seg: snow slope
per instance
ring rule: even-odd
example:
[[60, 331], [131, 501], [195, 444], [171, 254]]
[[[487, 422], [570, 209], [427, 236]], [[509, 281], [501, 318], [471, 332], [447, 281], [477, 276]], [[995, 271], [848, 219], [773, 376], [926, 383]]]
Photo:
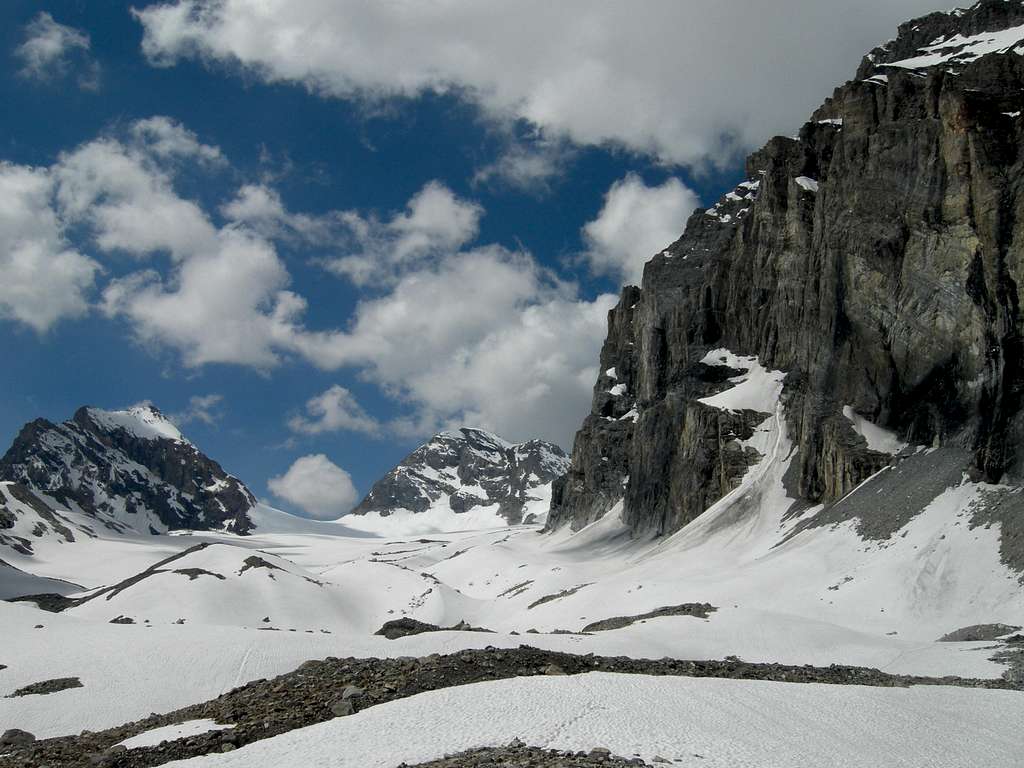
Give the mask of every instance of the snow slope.
[[168, 624], [188, 622], [245, 627], [298, 629], [302, 631], [353, 630], [347, 618], [359, 610], [361, 594], [319, 578], [283, 558], [226, 543], [202, 544], [171, 557], [67, 610], [68, 615], [104, 621], [125, 617], [140, 623]]
[[964, 65], [991, 53], [1006, 53], [1012, 51], [1020, 54], [1024, 49], [1024, 25], [1001, 30], [981, 33], [969, 36], [957, 34], [935, 40], [929, 45], [919, 49], [918, 55], [907, 59], [886, 63], [881, 66], [909, 69], [920, 69], [937, 66]]
[[[1024, 625], [1024, 596], [1019, 575], [1001, 562], [999, 523], [971, 527], [972, 510], [997, 488], [955, 477], [906, 514], [889, 538], [862, 539], [856, 517], [815, 525], [820, 508], [795, 508], [783, 481], [795, 453], [779, 398], [781, 375], [720, 349], [716, 354], [746, 369], [730, 389], [704, 401], [713, 407], [750, 409], [766, 415], [747, 443], [762, 456], [733, 491], [676, 534], [660, 540], [633, 540], [618, 518], [621, 506], [582, 531], [541, 534], [536, 524], [422, 535], [397, 524], [377, 535], [353, 535], [344, 525], [292, 522], [271, 508], [260, 508], [268, 521], [249, 537], [214, 531], [168, 536], [101, 535], [71, 544], [44, 540], [33, 557], [9, 562], [30, 574], [81, 583], [93, 598], [61, 614], [47, 614], [26, 605], [0, 605], [4, 636], [0, 696], [21, 685], [60, 675], [81, 676], [87, 687], [42, 697], [0, 699], [0, 722], [46, 735], [93, 729], [210, 698], [242, 682], [290, 670], [309, 657], [419, 655], [464, 647], [534, 645], [555, 650], [640, 657], [719, 658], [733, 654], [749, 661], [864, 665], [898, 673], [997, 677], [1006, 669], [992, 660], [992, 643], [939, 643], [936, 638], [971, 624]], [[495, 633], [439, 632], [389, 641], [373, 634], [385, 621], [403, 616], [447, 627], [464, 620]], [[634, 616], [685, 603], [709, 603], [718, 608], [705, 618], [665, 616], [587, 635], [577, 633], [593, 621]], [[896, 470], [881, 473], [855, 490], [843, 503], [862, 499], [873, 509], [907, 495], [886, 485]], [[136, 625], [109, 624], [120, 615], [133, 618]], [[903, 452], [909, 462], [931, 454]]]
[[[1024, 751], [1024, 696], [1016, 692], [971, 690], [941, 687], [898, 689], [706, 679], [669, 678], [594, 673], [567, 678], [523, 678], [475, 684], [426, 693], [254, 743], [230, 753], [171, 763], [175, 768], [211, 768], [301, 766], [305, 768], [382, 767], [417, 763], [474, 747], [506, 744], [516, 738], [546, 748], [585, 751], [600, 745], [621, 756], [638, 755], [651, 762], [657, 755], [676, 764], [709, 768], [805, 768], [810, 765], [842, 768], [999, 767], [1017, 764]], [[380, 734], [393, 732], [398, 723], [403, 737], [382, 739]]]
[[177, 427], [158, 410], [147, 404], [143, 404], [120, 410], [106, 410], [95, 408], [88, 409], [92, 419], [107, 430], [121, 429], [138, 438], [150, 440], [167, 439], [179, 442], [188, 442]]

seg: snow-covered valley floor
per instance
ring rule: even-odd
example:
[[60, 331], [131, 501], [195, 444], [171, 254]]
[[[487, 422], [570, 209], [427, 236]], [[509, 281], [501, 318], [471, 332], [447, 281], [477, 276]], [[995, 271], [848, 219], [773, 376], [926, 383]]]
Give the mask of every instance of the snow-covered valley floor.
[[[910, 447], [903, 470], [884, 470], [840, 502], [858, 514], [820, 522], [821, 507], [795, 509], [784, 480], [794, 454], [778, 399], [779, 377], [744, 359], [751, 373], [706, 403], [721, 408], [750, 408], [766, 415], [750, 443], [762, 457], [736, 489], [675, 535], [653, 540], [631, 539], [617, 508], [583, 530], [542, 533], [537, 525], [452, 532], [452, 519], [435, 531], [406, 516], [390, 531], [299, 520], [261, 505], [253, 513], [258, 528], [253, 536], [209, 533], [139, 536], [102, 533], [72, 542], [42, 537], [31, 555], [4, 552], [0, 591], [50, 590], [58, 582], [73, 601], [60, 613], [44, 612], [30, 603], [0, 603], [0, 729], [21, 728], [43, 738], [98, 730], [208, 700], [252, 680], [285, 674], [308, 659], [418, 657], [468, 648], [532, 646], [546, 650], [652, 659], [741, 659], [747, 662], [863, 666], [901, 674], [998, 679], [1008, 668], [992, 659], [1000, 642], [937, 642], [943, 635], [976, 624], [1024, 625], [1022, 578], [1001, 560], [999, 523], [975, 524], [974, 512], [989, 494], [1012, 492], [962, 479], [928, 488], [929, 475], [911, 470], [943, 457]], [[599, 744], [624, 755], [661, 756], [695, 764], [741, 766], [1008, 765], [1024, 754], [1024, 692], [939, 687], [900, 689], [592, 674], [550, 679], [510, 679], [424, 693], [252, 744], [210, 764], [283, 765], [391, 765], [518, 738], [537, 745], [586, 750]], [[490, 632], [436, 631], [390, 640], [374, 633], [385, 623], [402, 617], [448, 628], [463, 622]], [[857, 518], [899, 503], [898, 530], [888, 537], [862, 538]], [[82, 684], [55, 693], [8, 697], [23, 686], [69, 676]], [[616, 618], [618, 628], [582, 633], [583, 627]], [[410, 735], [382, 748], [381, 729]], [[866, 423], [857, 425], [881, 445], [889, 445]], [[678, 615], [629, 619], [672, 608]], [[898, 485], [906, 474], [915, 482], [906, 494]]]
[[662, 757], [678, 765], [723, 768], [803, 768], [810, 766], [857, 768], [942, 766], [950, 768], [1015, 765], [1024, 751], [1024, 694], [1008, 691], [978, 691], [943, 687], [887, 688], [681, 678], [655, 678], [639, 675], [594, 673], [563, 678], [528, 678], [480, 683], [421, 694], [259, 742], [227, 754], [169, 763], [180, 768], [213, 768], [299, 766], [306, 768], [339, 768], [346, 766], [392, 768], [403, 762], [414, 764], [473, 747], [508, 743], [517, 738], [532, 745], [565, 750], [587, 750], [600, 745], [621, 756]]
[[[208, 541], [211, 546], [177, 559], [156, 575], [58, 614], [41, 611], [29, 603], [0, 603], [4, 640], [0, 664], [0, 696], [43, 679], [78, 676], [84, 686], [49, 695], [0, 698], [0, 726], [24, 728], [42, 738], [99, 729], [209, 699], [244, 682], [288, 672], [305, 660], [336, 656], [420, 656], [472, 647], [529, 645], [554, 650], [647, 658], [720, 659], [732, 654], [748, 660], [823, 665], [840, 663], [869, 666], [895, 673], [997, 678], [1005, 668], [991, 660], [992, 642], [935, 643], [940, 634], [985, 620], [1010, 623], [1023, 617], [1013, 601], [996, 607], [979, 591], [980, 606], [950, 601], [927, 613], [917, 609], [900, 612], [898, 596], [880, 590], [867, 607], [863, 596], [843, 603], [843, 590], [832, 590], [829, 558], [838, 558], [854, 534], [803, 535], [785, 545], [798, 553], [790, 558], [767, 556], [767, 568], [754, 559], [745, 578], [739, 566], [711, 568], [699, 546], [692, 567], [686, 555], [659, 543], [631, 543], [612, 517], [577, 534], [544, 535], [529, 527], [433, 535], [428, 539], [398, 540], [288, 533], [241, 537], [218, 535], [156, 537], [110, 541], [112, 554], [129, 547], [148, 551], [150, 564]], [[668, 616], [591, 634], [553, 634], [554, 629], [577, 631], [590, 622], [689, 602], [708, 602], [719, 608], [706, 617]], [[495, 632], [432, 632], [390, 641], [373, 634], [386, 621], [406, 615], [445, 627], [463, 620]], [[114, 584], [137, 573], [142, 551], [125, 558], [98, 558], [78, 578], [89, 587]], [[272, 567], [245, 567], [245, 561], [254, 555]], [[109, 624], [116, 617], [131, 617], [135, 624]], [[890, 549], [867, 551], [882, 562]], [[937, 530], [925, 530], [920, 538], [942, 536]], [[800, 557], [803, 548], [824, 550]], [[102, 551], [102, 540], [88, 545]]]

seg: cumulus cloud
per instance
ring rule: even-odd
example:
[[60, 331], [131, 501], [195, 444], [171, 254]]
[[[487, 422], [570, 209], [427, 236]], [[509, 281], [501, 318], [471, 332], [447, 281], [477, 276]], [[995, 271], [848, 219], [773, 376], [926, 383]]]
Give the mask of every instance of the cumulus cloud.
[[217, 234], [215, 248], [192, 255], [166, 279], [153, 270], [138, 272], [111, 282], [103, 292], [102, 308], [109, 317], [122, 316], [130, 321], [136, 337], [146, 345], [167, 345], [179, 351], [186, 365], [194, 367], [209, 363], [235, 363], [268, 370], [280, 362], [278, 350], [290, 347], [297, 319], [305, 309], [305, 300], [284, 289], [291, 277], [271, 244], [241, 231], [226, 229]]
[[478, 204], [459, 198], [443, 184], [434, 181], [427, 184], [409, 200], [405, 211], [397, 213], [385, 222], [349, 211], [343, 218], [359, 251], [326, 261], [325, 265], [330, 271], [347, 278], [357, 285], [387, 281], [426, 261], [456, 250], [476, 237], [483, 210]]
[[88, 34], [72, 27], [60, 24], [48, 12], [41, 12], [24, 27], [24, 40], [14, 51], [15, 57], [21, 61], [22, 67], [19, 73], [25, 78], [46, 81], [64, 78], [73, 68], [78, 86], [85, 90], [96, 90], [100, 85], [100, 67], [90, 55], [91, 43]]
[[387, 294], [359, 302], [348, 332], [312, 340], [305, 352], [325, 366], [358, 366], [363, 376], [411, 407], [413, 415], [389, 424], [390, 428], [413, 436], [464, 423], [491, 429], [512, 439], [542, 437], [567, 446], [589, 405], [589, 394], [596, 376], [595, 362], [606, 330], [606, 316], [615, 299], [608, 294], [589, 302], [578, 297], [574, 286], [559, 282], [526, 254], [511, 252], [494, 245], [455, 254], [402, 277]]
[[[405, 211], [384, 222], [362, 216], [358, 220], [374, 230], [361, 241], [380, 247], [361, 277], [375, 277], [376, 294], [359, 300], [345, 329], [310, 329], [303, 323], [306, 299], [286, 289], [290, 278], [271, 241], [245, 228], [227, 226], [217, 234], [218, 247], [190, 256], [167, 279], [145, 270], [111, 283], [104, 292], [104, 311], [130, 320], [136, 336], [146, 344], [173, 347], [191, 367], [220, 361], [270, 369], [287, 356], [300, 356], [323, 370], [351, 369], [377, 385], [403, 409], [405, 415], [382, 424], [364, 412], [343, 388], [331, 389], [307, 403], [307, 414], [291, 420], [292, 430], [310, 435], [341, 428], [372, 434], [382, 430], [418, 437], [441, 428], [470, 423], [516, 438], [542, 437], [567, 445], [587, 407], [611, 296], [580, 300], [575, 286], [560, 281], [528, 255], [490, 244], [460, 251], [459, 246], [475, 235], [481, 209], [433, 183], [411, 199]], [[229, 211], [240, 220], [254, 222], [253, 210], [282, 214], [275, 198], [248, 195], [234, 200]]]
[[310, 435], [339, 431], [352, 431], [377, 436], [380, 432], [380, 425], [377, 420], [367, 414], [350, 391], [339, 385], [333, 385], [329, 389], [307, 401], [306, 406], [307, 416], [296, 416], [291, 418], [288, 423], [290, 429], [295, 432]]
[[47, 170], [0, 162], [0, 297], [0, 316], [20, 322], [41, 333], [46, 331], [61, 319], [80, 316], [88, 310], [88, 297], [100, 268], [98, 263], [71, 247], [64, 237], [62, 225], [53, 206], [53, 178]]
[[454, 93], [479, 105], [486, 115], [497, 121], [525, 120], [553, 137], [564, 136], [581, 145], [618, 144], [677, 164], [723, 163], [774, 133], [789, 133], [835, 84], [851, 76], [862, 54], [893, 35], [898, 22], [933, 9], [933, 0], [864, 0], [855, 4], [817, 0], [732, 0], [695, 6], [675, 0], [652, 0], [641, 5], [567, 0], [556, 3], [527, 0], [511, 4], [492, 0], [452, 0], [442, 3], [367, 3], [356, 0], [303, 0], [269, 5], [261, 0], [178, 0], [151, 5], [135, 12], [144, 29], [143, 51], [154, 63], [168, 66], [184, 56], [237, 64], [268, 82], [294, 82], [324, 95], [362, 99], [415, 96], [428, 91]]
[[505, 148], [495, 160], [476, 170], [473, 179], [474, 184], [502, 185], [521, 191], [540, 195], [550, 191], [552, 184], [564, 174], [566, 168], [576, 154], [571, 144], [564, 140], [552, 140], [537, 136], [530, 140], [509, 140]]
[[335, 464], [325, 454], [311, 454], [297, 459], [283, 475], [272, 477], [268, 482], [268, 488], [274, 496], [302, 510], [310, 517], [318, 519], [335, 519], [351, 510], [359, 498], [349, 473]]
[[85, 225], [90, 229], [96, 244], [103, 252], [119, 251], [138, 257], [148, 256], [158, 251], [165, 251], [179, 261], [197, 252], [214, 248], [217, 237], [216, 230], [198, 204], [176, 195], [171, 172], [148, 153], [146, 145], [133, 145], [111, 138], [100, 138], [62, 155], [52, 170], [57, 186], [57, 199], [63, 219]]
[[637, 175], [631, 174], [613, 184], [605, 196], [603, 206], [596, 218], [584, 225], [582, 233], [587, 249], [584, 255], [594, 273], [608, 275], [621, 280], [639, 284], [644, 264], [658, 252], [676, 240], [682, 233], [686, 219], [700, 203], [698, 196], [677, 179], [671, 178], [660, 186], [650, 187]]
[[224, 399], [221, 394], [208, 394], [206, 395], [198, 395], [190, 397], [188, 406], [182, 411], [169, 415], [170, 420], [179, 426], [183, 426], [193, 422], [200, 422], [211, 426], [217, 423], [221, 417], [220, 407]]
[[349, 238], [350, 222], [354, 221], [360, 227], [358, 214], [339, 211], [317, 216], [287, 211], [278, 191], [265, 184], [253, 183], [241, 186], [233, 199], [221, 206], [221, 214], [232, 223], [243, 224], [267, 238], [296, 243], [306, 243], [316, 245], [332, 244]]
[[148, 152], [160, 158], [191, 158], [214, 165], [223, 163], [225, 160], [218, 147], [201, 143], [196, 134], [172, 119], [165, 116], [154, 116], [138, 120], [131, 124], [129, 132], [137, 144]]
[[[575, 284], [562, 281], [528, 254], [492, 244], [473, 245], [484, 209], [436, 182], [427, 183], [401, 210], [383, 217], [348, 210], [315, 217], [289, 211], [274, 189], [264, 185], [247, 185], [220, 208], [228, 223], [218, 225], [204, 208], [176, 191], [177, 176], [186, 167], [207, 169], [223, 161], [218, 149], [204, 145], [182, 126], [160, 118], [129, 125], [121, 136], [104, 136], [61, 155], [48, 170], [14, 168], [6, 178], [10, 192], [0, 200], [0, 235], [13, 243], [43, 243], [47, 259], [36, 259], [23, 280], [11, 279], [0, 285], [2, 311], [43, 330], [60, 317], [84, 311], [97, 264], [65, 246], [60, 228], [72, 225], [101, 252], [123, 252], [145, 263], [105, 284], [98, 306], [106, 316], [124, 321], [137, 341], [149, 350], [173, 350], [187, 367], [234, 363], [267, 372], [287, 360], [304, 360], [326, 371], [346, 369], [379, 387], [401, 415], [381, 421], [365, 412], [345, 388], [336, 386], [311, 399], [290, 425], [296, 433], [313, 434], [341, 429], [371, 434], [397, 433], [418, 437], [435, 430], [470, 423], [518, 439], [542, 437], [567, 445], [587, 407], [611, 296], [582, 299]], [[291, 288], [291, 276], [275, 245], [279, 236], [318, 238], [321, 226], [345, 232], [354, 255], [368, 260], [361, 268], [338, 268], [359, 285], [372, 281], [355, 306], [329, 328], [311, 327], [305, 319], [307, 300]], [[218, 403], [194, 403], [184, 417], [205, 421]]]

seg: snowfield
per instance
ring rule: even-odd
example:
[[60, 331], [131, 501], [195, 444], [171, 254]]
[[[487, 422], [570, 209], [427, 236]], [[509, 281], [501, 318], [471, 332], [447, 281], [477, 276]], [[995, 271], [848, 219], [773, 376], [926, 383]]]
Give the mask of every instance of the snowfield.
[[[424, 533], [413, 517], [360, 518], [361, 532], [345, 523], [313, 523], [260, 505], [253, 536], [203, 532], [156, 536], [120, 535], [102, 528], [73, 542], [44, 536], [31, 557], [14, 554], [0, 573], [0, 592], [10, 594], [63, 580], [60, 591], [85, 600], [57, 615], [24, 603], [1, 603], [0, 698], [26, 685], [55, 677], [80, 677], [83, 688], [0, 700], [0, 726], [22, 728], [43, 737], [95, 730], [207, 700], [248, 681], [289, 672], [305, 660], [331, 657], [419, 656], [490, 645], [650, 658], [720, 659], [732, 654], [750, 662], [862, 665], [894, 673], [997, 678], [1004, 672], [991, 642], [935, 642], [949, 632], [974, 624], [1024, 625], [1022, 577], [1001, 562], [999, 523], [971, 528], [972, 510], [998, 488], [955, 478], [926, 495], [889, 538], [862, 539], [855, 516], [812, 526], [822, 508], [796, 509], [783, 481], [794, 455], [780, 400], [782, 375], [722, 349], [708, 356], [746, 369], [730, 389], [703, 401], [714, 408], [755, 410], [766, 416], [746, 443], [762, 456], [736, 488], [673, 537], [633, 540], [620, 520], [621, 506], [585, 529], [541, 534], [538, 524], [455, 531], [456, 525], [492, 522], [448, 512], [447, 523]], [[297, 764], [315, 765], [332, 752], [358, 765], [356, 744], [370, 744], [382, 717], [428, 731], [430, 716], [464, 724], [436, 727], [436, 736], [405, 740], [416, 753], [365, 752], [372, 765], [435, 757], [442, 752], [519, 737], [536, 744], [587, 749], [600, 744], [626, 755], [658, 753], [707, 765], [994, 765], [1023, 752], [1020, 727], [1024, 693], [950, 689], [887, 690], [704, 680], [517, 679], [426, 695], [304, 730], [310, 751]], [[384, 622], [405, 616], [446, 628], [463, 621], [494, 633], [443, 631], [390, 640], [374, 634]], [[714, 605], [707, 618], [679, 615], [628, 622], [619, 629], [580, 634], [590, 623], [692, 603]], [[871, 509], [911, 494], [881, 495], [894, 469], [863, 483], [842, 502]], [[214, 760], [274, 764], [296, 733]], [[890, 437], [853, 412], [847, 414], [867, 441], [897, 451]], [[507, 719], [485, 714], [491, 701], [512, 704]], [[910, 446], [901, 461], [924, 461], [932, 454]], [[89, 523], [79, 512], [66, 512], [76, 527]], [[645, 724], [661, 723], [657, 741]], [[835, 743], [837, 758], [819, 751]]]
[[[993, 768], [1018, 764], [1024, 749], [1024, 694], [1004, 691], [980, 691], [941, 687], [899, 689], [707, 679], [671, 678], [592, 673], [566, 678], [526, 678], [480, 683], [421, 694], [252, 744], [230, 753], [171, 763], [176, 768], [213, 768], [299, 766], [306, 768], [340, 768], [350, 766], [392, 768], [402, 762], [417, 763], [469, 748], [505, 744], [516, 738], [532, 745], [565, 750], [587, 750], [600, 745], [621, 756], [662, 757], [678, 765], [708, 768], [806, 768], [813, 765], [834, 768], [919, 768], [926, 765], [953, 768]], [[400, 727], [402, 738], [381, 738]]]

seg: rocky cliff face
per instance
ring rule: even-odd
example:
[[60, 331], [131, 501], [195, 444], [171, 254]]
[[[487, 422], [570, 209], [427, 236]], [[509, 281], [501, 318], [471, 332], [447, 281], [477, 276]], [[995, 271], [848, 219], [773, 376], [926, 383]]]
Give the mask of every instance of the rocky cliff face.
[[577, 435], [569, 473], [555, 485], [548, 526], [582, 527], [622, 500], [625, 520], [637, 534], [667, 534], [680, 528], [735, 486], [755, 458], [745, 441], [767, 414], [744, 408], [721, 409], [699, 402], [740, 372], [708, 355], [721, 347], [785, 374], [782, 413], [798, 451], [790, 471], [791, 494], [811, 502], [834, 502], [893, 458], [867, 441], [857, 423], [887, 428], [908, 444], [965, 448], [965, 470], [978, 480], [1017, 481], [1024, 475], [1023, 352], [1019, 286], [1024, 277], [1024, 117], [1024, 5], [1019, 1], [984, 0], [968, 10], [933, 14], [901, 26], [897, 39], [866, 56], [853, 80], [838, 88], [793, 138], [776, 137], [747, 160], [747, 179], [711, 209], [695, 211], [682, 237], [646, 264], [641, 288], [626, 287], [610, 319], [591, 411]]
[[511, 523], [520, 523], [532, 502], [546, 500], [546, 486], [565, 473], [569, 460], [559, 446], [539, 440], [514, 445], [484, 430], [463, 428], [456, 432], [442, 432], [415, 450], [390, 472], [378, 481], [351, 514], [362, 515], [375, 512], [385, 516], [400, 510], [419, 513], [440, 505], [458, 514], [477, 507], [497, 505], [499, 513]]
[[105, 411], [93, 408], [80, 408], [70, 420], [58, 425], [39, 418], [24, 427], [0, 462], [0, 481], [19, 483], [8, 490], [13, 493], [30, 491], [70, 510], [83, 512], [117, 532], [159, 533], [175, 529], [220, 529], [246, 534], [253, 525], [247, 513], [257, 502], [247, 488], [189, 442], [154, 406], [139, 406], [123, 411]]

